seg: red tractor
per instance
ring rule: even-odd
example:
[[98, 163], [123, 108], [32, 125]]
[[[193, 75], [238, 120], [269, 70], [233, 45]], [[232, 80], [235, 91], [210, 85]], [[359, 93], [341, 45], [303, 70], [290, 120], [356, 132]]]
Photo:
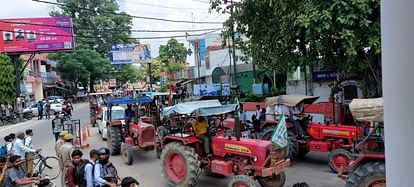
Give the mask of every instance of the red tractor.
[[109, 95], [113, 93], [111, 92], [107, 91], [109, 92], [105, 92], [89, 93], [88, 95], [89, 99], [90, 117], [90, 122], [93, 127], [95, 127], [97, 123], [96, 122], [98, 118], [100, 112], [104, 99], [103, 99], [105, 95]]
[[233, 135], [232, 129], [224, 129], [222, 123], [216, 126], [210, 124], [209, 131], [211, 138], [210, 144], [212, 149], [212, 156], [206, 155], [202, 143], [193, 133], [191, 119], [194, 114], [204, 116], [213, 116], [233, 113], [236, 109], [237, 105], [233, 104], [229, 105], [221, 105], [218, 100], [209, 100], [205, 101], [197, 101], [184, 103], [180, 103], [172, 107], [164, 108], [163, 115], [180, 116], [187, 116], [188, 122], [182, 124], [177, 127], [170, 125], [166, 127], [158, 127], [163, 129], [163, 135], [158, 134], [160, 142], [157, 145], [162, 152], [161, 156], [162, 162], [162, 174], [171, 186], [195, 186], [202, 170], [208, 174], [214, 176], [225, 176], [234, 175], [228, 186], [234, 187], [238, 186], [257, 187], [256, 179], [262, 187], [282, 187], [285, 182], [285, 171], [290, 164], [290, 160], [285, 158], [285, 151], [279, 149], [268, 141], [240, 138], [240, 126], [237, 122], [235, 136], [231, 136]]
[[[112, 155], [117, 155], [121, 153], [126, 164], [131, 165], [133, 162], [134, 154], [133, 156], [134, 151], [138, 151], [142, 150], [144, 151], [153, 149], [155, 145], [155, 134], [156, 136], [155, 127], [151, 123], [150, 117], [139, 117], [139, 107], [142, 105], [151, 103], [151, 99], [147, 97], [140, 97], [138, 98], [116, 98], [108, 100], [108, 109], [107, 116], [108, 114], [107, 130], [108, 128], [107, 143], [108, 147], [111, 151]], [[128, 104], [134, 105], [134, 109], [135, 117], [131, 119], [129, 125], [128, 122], [124, 120], [112, 120], [111, 110], [112, 106], [119, 105], [130, 105]]]
[[377, 99], [354, 99], [350, 105], [350, 109], [353, 115], [358, 122], [357, 125], [362, 127], [368, 130], [364, 133], [364, 137], [360, 138], [358, 144], [356, 144], [355, 148], [358, 153], [357, 158], [351, 163], [347, 169], [349, 176], [344, 178], [342, 175], [342, 171], [347, 168], [341, 168], [339, 175], [342, 179], [346, 180], [346, 187], [363, 187], [370, 186], [368, 187], [385, 186], [386, 184], [385, 169], [384, 140], [384, 131], [382, 98]]
[[[338, 172], [342, 166], [346, 167], [353, 160], [352, 153], [354, 152], [353, 148], [355, 143], [355, 138], [362, 136], [363, 128], [347, 125], [313, 123], [309, 115], [302, 115], [297, 118], [302, 120], [295, 121], [291, 118], [286, 121], [288, 133], [290, 149], [288, 154], [292, 161], [297, 157], [302, 157], [310, 151], [321, 152], [329, 152], [329, 156], [328, 160], [329, 166], [334, 172]], [[284, 105], [288, 108], [296, 107], [301, 104], [311, 104], [320, 97], [314, 96], [290, 95], [281, 95], [273, 98], [267, 98], [266, 102], [268, 106], [268, 109], [273, 109], [278, 105]], [[269, 140], [277, 123], [277, 120], [267, 120], [262, 126], [261, 139], [265, 140]]]

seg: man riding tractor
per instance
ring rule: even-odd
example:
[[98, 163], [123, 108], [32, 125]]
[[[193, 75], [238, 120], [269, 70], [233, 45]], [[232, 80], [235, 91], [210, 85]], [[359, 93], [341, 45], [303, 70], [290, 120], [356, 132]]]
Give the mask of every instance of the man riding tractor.
[[[157, 143], [161, 150], [162, 172], [163, 176], [171, 186], [195, 186], [202, 170], [208, 174], [214, 176], [224, 176], [235, 175], [229, 183], [231, 187], [241, 186], [256, 187], [257, 185], [256, 179], [264, 187], [280, 187], [284, 185], [286, 176], [284, 172], [290, 163], [290, 159], [285, 159], [287, 153], [269, 141], [241, 138], [240, 127], [240, 123], [236, 122], [236, 131], [234, 134], [231, 129], [225, 129], [221, 120], [218, 126], [210, 125], [205, 118], [224, 114], [233, 115], [237, 115], [237, 104], [222, 105], [218, 100], [208, 100], [206, 101], [197, 101], [184, 103], [180, 103], [172, 107], [164, 108], [163, 115], [183, 116], [187, 116], [187, 122], [170, 125], [168, 130], [165, 130], [163, 136], [157, 139], [161, 142]], [[196, 115], [197, 121], [193, 122]]]

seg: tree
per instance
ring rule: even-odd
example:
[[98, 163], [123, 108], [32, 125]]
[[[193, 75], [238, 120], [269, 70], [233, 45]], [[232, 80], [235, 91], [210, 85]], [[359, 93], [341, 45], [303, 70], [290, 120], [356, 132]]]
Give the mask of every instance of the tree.
[[[76, 40], [76, 44], [82, 44], [87, 45], [90, 49], [94, 49], [105, 57], [109, 57], [109, 44], [130, 43], [139, 43], [135, 40], [129, 39], [128, 38], [131, 33], [132, 25], [132, 18], [124, 12], [119, 13], [119, 7], [116, 0], [59, 0], [59, 3], [65, 4], [63, 5], [60, 11], [54, 11], [50, 12], [50, 16], [71, 16], [73, 20], [74, 33], [77, 35]], [[95, 10], [97, 11], [90, 11]]]
[[84, 45], [79, 45], [76, 50], [72, 53], [58, 53], [47, 57], [55, 60], [59, 62], [57, 67], [58, 71], [62, 73], [62, 77], [71, 81], [75, 82], [75, 85], [80, 82], [83, 86], [89, 85], [90, 91], [94, 91], [93, 87], [96, 80], [101, 80], [105, 79], [110, 71], [110, 64], [109, 60], [102, 58], [100, 54]]
[[[155, 82], [159, 82], [160, 80], [160, 74], [162, 70], [161, 66], [162, 64], [162, 62], [158, 59], [160, 58], [156, 58], [152, 59], [151, 65], [152, 81]], [[146, 64], [142, 66], [141, 67], [139, 70], [139, 74], [144, 78], [140, 80], [145, 80], [148, 75], [148, 64]]]
[[187, 49], [185, 48], [183, 43], [179, 43], [176, 39], [169, 39], [166, 45], [160, 45], [159, 52], [159, 58], [163, 63], [167, 64], [171, 62], [185, 63], [186, 62], [187, 54]]
[[381, 88], [380, 35], [380, 0], [371, 1], [349, 0], [326, 1], [308, 0], [244, 0], [240, 2], [231, 4], [225, 4], [220, 0], [213, 0], [212, 9], [221, 12], [226, 12], [233, 6], [234, 12], [226, 22], [224, 36], [229, 36], [234, 22], [237, 32], [246, 36], [248, 40], [237, 39], [235, 43], [247, 56], [251, 56], [254, 63], [259, 65], [264, 70], [276, 70], [280, 72], [289, 71], [298, 66], [312, 66], [317, 64], [321, 67], [337, 70], [343, 79], [358, 76], [362, 81], [362, 86], [366, 96], [382, 96]]
[[16, 97], [16, 91], [15, 80], [16, 82], [14, 71], [14, 67], [12, 62], [10, 58], [5, 54], [0, 54], [0, 66], [2, 70], [0, 72], [0, 102], [2, 103], [4, 102], [13, 103]]
[[146, 78], [141, 74], [140, 70], [137, 66], [130, 64], [124, 64], [126, 65], [121, 65], [119, 70], [115, 72], [114, 78], [115, 77], [118, 83], [124, 84], [128, 82], [128, 81], [133, 82], [137, 81], [138, 80], [142, 80]]

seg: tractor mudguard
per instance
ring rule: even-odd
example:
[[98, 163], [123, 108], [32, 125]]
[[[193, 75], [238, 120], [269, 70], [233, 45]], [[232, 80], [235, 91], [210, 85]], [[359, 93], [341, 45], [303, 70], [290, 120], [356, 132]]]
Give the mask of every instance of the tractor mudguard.
[[383, 154], [371, 154], [363, 153], [365, 154], [361, 154], [352, 162], [351, 163], [348, 169], [349, 174], [350, 173], [358, 166], [363, 163], [368, 161], [381, 160], [385, 160], [385, 155]]

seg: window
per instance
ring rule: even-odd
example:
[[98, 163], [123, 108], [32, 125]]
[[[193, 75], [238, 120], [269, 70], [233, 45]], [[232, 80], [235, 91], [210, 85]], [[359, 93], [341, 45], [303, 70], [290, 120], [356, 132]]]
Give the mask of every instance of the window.
[[357, 86], [349, 85], [351, 86], [346, 86], [343, 88], [344, 92], [344, 101], [351, 100], [355, 98], [358, 98], [358, 88]]

